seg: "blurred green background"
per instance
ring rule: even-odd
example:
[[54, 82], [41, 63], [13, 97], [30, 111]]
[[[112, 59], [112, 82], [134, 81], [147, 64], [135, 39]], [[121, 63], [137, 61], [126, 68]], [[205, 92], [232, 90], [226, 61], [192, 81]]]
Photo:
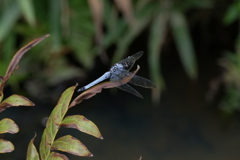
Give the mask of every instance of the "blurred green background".
[[[86, 85], [103, 74], [116, 62], [141, 50], [145, 52], [144, 56], [136, 63], [142, 66], [138, 74], [152, 80], [158, 87], [151, 91], [143, 89], [138, 89], [146, 99], [140, 100], [133, 96], [118, 90], [108, 90], [72, 109], [69, 114], [82, 114], [97, 124], [105, 139], [101, 141], [72, 130], [70, 131], [84, 143], [94, 155], [93, 159], [138, 159], [141, 154], [144, 159], [160, 160], [177, 159], [214, 159], [223, 160], [227, 159], [236, 160], [240, 159], [238, 148], [240, 144], [240, 121], [239, 117], [240, 103], [240, 38], [239, 33], [240, 1], [214, 0], [118, 0], [111, 1], [105, 0], [43, 0], [39, 1], [27, 0], [0, 0], [0, 75], [4, 75], [11, 58], [17, 50], [32, 40], [49, 33], [52, 35], [25, 54], [20, 63], [20, 67], [12, 76], [5, 90], [5, 96], [16, 93], [26, 96], [35, 102], [36, 106], [31, 108], [11, 108], [2, 113], [0, 117], [10, 117], [20, 126], [20, 133], [6, 136], [15, 143], [15, 152], [1, 155], [5, 159], [25, 159], [27, 144], [36, 131], [38, 135], [35, 143], [39, 142], [43, 128], [41, 124], [41, 119], [49, 114], [62, 92], [68, 87], [77, 83], [81, 86]], [[81, 159], [77, 157], [69, 155], [70, 159]], [[69, 132], [63, 129], [62, 133]]]

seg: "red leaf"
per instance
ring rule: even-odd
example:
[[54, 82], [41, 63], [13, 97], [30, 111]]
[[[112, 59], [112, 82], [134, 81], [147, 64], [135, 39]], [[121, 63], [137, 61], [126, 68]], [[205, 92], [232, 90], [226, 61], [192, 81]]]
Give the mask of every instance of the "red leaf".
[[1, 84], [0, 82], [0, 94], [2, 94], [3, 90], [4, 87], [6, 83], [10, 77], [13, 72], [16, 68], [20, 60], [24, 54], [34, 46], [40, 42], [47, 37], [51, 35], [50, 34], [46, 34], [48, 35], [45, 35], [30, 42], [19, 50], [18, 51], [14, 56], [11, 61], [6, 72], [4, 78], [3, 76], [3, 80]]

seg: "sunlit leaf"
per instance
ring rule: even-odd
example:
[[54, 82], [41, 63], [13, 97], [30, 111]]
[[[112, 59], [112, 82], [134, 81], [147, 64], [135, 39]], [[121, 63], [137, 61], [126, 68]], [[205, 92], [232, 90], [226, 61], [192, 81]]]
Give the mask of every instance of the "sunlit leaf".
[[100, 93], [102, 90], [103, 89], [118, 87], [119, 86], [129, 82], [132, 78], [138, 71], [140, 68], [140, 66], [137, 66], [137, 69], [133, 72], [127, 77], [126, 77], [123, 79], [119, 81], [110, 81], [101, 83], [85, 91], [78, 96], [73, 100], [69, 106], [69, 108], [70, 108], [80, 103], [85, 99], [88, 99], [92, 97], [98, 93]]
[[63, 126], [69, 128], [74, 128], [82, 132], [89, 134], [98, 138], [103, 139], [103, 138], [98, 128], [94, 123], [83, 116], [81, 115], [72, 115], [74, 116], [69, 116], [65, 117], [61, 124], [61, 126]]
[[54, 143], [52, 145], [51, 150], [57, 150], [69, 153], [74, 155], [81, 156], [91, 157], [93, 156], [88, 150], [85, 146], [84, 144], [83, 144], [77, 139], [69, 135], [68, 135], [61, 137], [54, 141]]
[[0, 123], [0, 134], [7, 133], [15, 134], [16, 133], [20, 130], [19, 129], [16, 123], [12, 120], [8, 118], [5, 118], [1, 120]]
[[55, 152], [51, 152], [48, 158], [48, 160], [69, 160], [68, 157], [63, 154], [62, 154]]
[[20, 5], [21, 11], [26, 19], [30, 25], [34, 26], [36, 22], [35, 17], [34, 7], [32, 3], [32, 0], [20, 0], [18, 1]]
[[9, 141], [2, 139], [0, 139], [0, 153], [6, 153], [11, 152], [15, 149], [14, 148], [13, 144]]
[[36, 136], [36, 134], [30, 141], [28, 147], [27, 154], [27, 158], [25, 159], [30, 160], [39, 160], [40, 159], [39, 156], [38, 152], [34, 144], [34, 140]]
[[183, 14], [183, 13], [175, 11], [176, 12], [171, 12], [171, 16], [170, 20], [174, 38], [178, 49], [181, 61], [185, 70], [187, 74], [190, 78], [195, 79], [197, 76], [197, 69], [195, 53], [193, 47], [192, 41], [190, 35], [189, 30], [187, 26], [187, 23]]
[[6, 11], [5, 9], [5, 11], [1, 17], [0, 24], [0, 42], [2, 42], [11, 31], [13, 27], [17, 21], [17, 20], [20, 16], [20, 10], [18, 4], [15, 2], [14, 1]]
[[24, 96], [13, 94], [15, 95], [12, 95], [4, 100], [0, 105], [0, 112], [1, 112], [7, 108], [14, 106], [16, 107], [17, 106], [34, 106], [35, 104], [25, 97], [22, 97]]
[[50, 152], [51, 145], [52, 145], [57, 133], [59, 129], [59, 125], [61, 124], [62, 120], [66, 113], [68, 109], [69, 103], [71, 99], [76, 86], [72, 86], [64, 91], [59, 100], [57, 105], [56, 106], [53, 110], [47, 121], [46, 127], [43, 133], [40, 145], [40, 153], [41, 159], [45, 159], [49, 156]]

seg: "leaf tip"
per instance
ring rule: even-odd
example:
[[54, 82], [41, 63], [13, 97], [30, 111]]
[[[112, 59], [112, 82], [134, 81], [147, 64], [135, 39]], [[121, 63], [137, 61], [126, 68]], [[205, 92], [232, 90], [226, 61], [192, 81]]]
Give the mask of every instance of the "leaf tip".
[[50, 36], [50, 34], [47, 34], [42, 37], [46, 37], [45, 38]]
[[93, 154], [91, 153], [87, 156], [89, 157], [93, 157]]

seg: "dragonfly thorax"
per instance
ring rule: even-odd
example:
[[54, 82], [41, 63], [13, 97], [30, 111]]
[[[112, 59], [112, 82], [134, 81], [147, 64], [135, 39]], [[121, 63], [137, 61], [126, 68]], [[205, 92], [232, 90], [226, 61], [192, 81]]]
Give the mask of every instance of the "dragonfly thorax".
[[126, 69], [124, 66], [124, 65], [117, 63], [115, 65], [111, 67], [110, 71], [113, 72], [118, 72], [123, 70], [127, 70]]
[[[119, 80], [123, 78], [129, 73], [128, 68], [127, 68], [121, 63], [116, 63], [115, 65], [111, 67], [110, 71], [113, 77], [109, 79], [112, 79]], [[114, 77], [116, 78], [113, 78]]]

